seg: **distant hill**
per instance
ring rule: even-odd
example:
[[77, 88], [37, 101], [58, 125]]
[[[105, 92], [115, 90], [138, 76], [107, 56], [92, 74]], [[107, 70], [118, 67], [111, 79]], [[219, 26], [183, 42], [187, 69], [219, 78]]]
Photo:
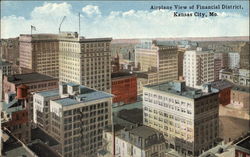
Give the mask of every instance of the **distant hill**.
[[199, 41], [249, 41], [249, 36], [235, 36], [231, 37], [186, 37], [170, 38], [145, 38], [137, 39], [139, 38], [129, 39], [114, 39], [112, 40], [112, 44], [125, 44], [123, 43], [130, 44], [135, 44], [140, 43], [140, 40], [151, 40], [149, 39], [158, 40], [164, 40], [168, 41], [173, 40], [182, 40]]

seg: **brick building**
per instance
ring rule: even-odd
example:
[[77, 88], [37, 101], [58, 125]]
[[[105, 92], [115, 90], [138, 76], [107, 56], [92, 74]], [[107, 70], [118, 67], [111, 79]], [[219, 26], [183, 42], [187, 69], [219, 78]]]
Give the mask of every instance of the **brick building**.
[[17, 86], [21, 85], [22, 84], [26, 85], [28, 88], [28, 96], [30, 107], [31, 117], [32, 117], [33, 109], [33, 101], [31, 93], [36, 92], [54, 89], [58, 88], [58, 79], [45, 75], [34, 72], [33, 73], [19, 74], [14, 75], [4, 76], [3, 84], [3, 88], [4, 98], [5, 102], [8, 103], [10, 102], [8, 98], [9, 98], [9, 96], [16, 93], [17, 91]]
[[23, 142], [26, 143], [30, 141], [30, 132], [31, 130], [29, 120], [29, 113], [28, 115], [29, 108], [27, 100], [28, 100], [27, 93], [27, 89], [28, 87], [24, 85], [21, 85], [17, 87], [17, 94], [16, 98], [14, 93], [14, 95], [10, 95], [8, 103], [3, 103], [3, 112], [2, 114], [3, 118], [2, 123], [4, 128], [5, 127], [9, 129], [13, 135], [14, 135]]
[[129, 73], [121, 72], [119, 73], [114, 73], [111, 75], [112, 81], [112, 94], [114, 94], [113, 103], [123, 103], [125, 104], [132, 103], [136, 102], [137, 98], [137, 79], [135, 75]]
[[118, 72], [119, 72], [120, 68], [119, 60], [119, 56], [117, 52], [117, 56], [113, 58], [112, 59], [111, 64], [112, 68], [112, 72], [115, 72], [113, 73]]
[[233, 86], [234, 85], [230, 82], [226, 80], [218, 80], [220, 81], [215, 81], [211, 83], [212, 87], [218, 89], [219, 91], [219, 103], [222, 105], [226, 105], [230, 104], [231, 96], [231, 89]]

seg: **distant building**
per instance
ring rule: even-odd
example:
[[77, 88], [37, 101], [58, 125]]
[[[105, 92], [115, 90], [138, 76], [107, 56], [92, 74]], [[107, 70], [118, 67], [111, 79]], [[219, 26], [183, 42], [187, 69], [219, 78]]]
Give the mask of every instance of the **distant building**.
[[178, 53], [178, 77], [184, 76], [183, 75], [183, 62], [185, 50], [180, 50], [179, 48]]
[[[97, 155], [97, 151], [102, 145], [102, 133], [104, 127], [111, 124], [111, 109], [112, 95], [104, 92], [95, 90], [78, 84], [70, 83], [62, 83], [59, 87], [59, 92], [60, 98], [52, 100], [50, 100], [50, 110], [49, 108], [50, 116], [50, 135], [60, 142], [61, 146], [61, 150], [60, 154], [65, 157], [69, 157], [72, 156], [77, 157], [84, 156], [91, 157]], [[48, 94], [51, 92], [49, 90]]]
[[137, 79], [137, 91], [138, 95], [142, 95], [143, 91], [143, 88], [145, 85], [149, 85], [156, 84], [160, 81], [159, 80], [157, 72], [135, 72]]
[[246, 86], [248, 86], [249, 88], [250, 84], [250, 69], [239, 69], [239, 85]]
[[117, 73], [113, 73], [111, 74], [112, 82], [112, 89], [111, 93], [114, 95], [113, 99], [113, 103], [123, 104], [127, 104], [136, 102], [137, 100], [137, 79], [135, 75], [133, 74], [128, 73], [124, 72], [121, 72]]
[[227, 68], [228, 68], [228, 53], [224, 52], [215, 52], [214, 55], [214, 59], [216, 59], [220, 60], [221, 65], [219, 66], [224, 69]]
[[219, 73], [222, 68], [221, 66], [222, 64], [220, 59], [214, 59], [214, 79], [215, 81], [219, 80]]
[[217, 80], [219, 81], [215, 81], [211, 83], [211, 86], [214, 88], [219, 90], [219, 103], [222, 105], [226, 105], [230, 104], [231, 96], [231, 90], [233, 86], [233, 83], [230, 82], [225, 80]]
[[247, 88], [250, 84], [250, 70], [248, 69], [237, 69], [233, 70], [227, 69], [224, 69], [220, 70], [220, 79], [225, 79], [235, 84], [242, 86], [247, 86]]
[[219, 107], [218, 90], [213, 88], [209, 85], [204, 85], [202, 90], [200, 89], [196, 89], [186, 86], [184, 81], [174, 81], [172, 82], [168, 82], [156, 85], [148, 85], [144, 87], [143, 94], [143, 123], [148, 126], [154, 128], [163, 133], [167, 143], [167, 147], [174, 149], [181, 155], [198, 156], [204, 151], [210, 149], [217, 144], [219, 136]]
[[249, 61], [250, 56], [249, 51], [250, 51], [249, 48], [249, 42], [246, 42], [244, 46], [241, 47], [240, 54], [240, 68], [245, 69], [249, 69], [250, 66]]
[[19, 48], [20, 62], [20, 66], [22, 70], [22, 73], [36, 72], [44, 74], [50, 76], [58, 78], [59, 76], [59, 46], [58, 35], [54, 34], [34, 34], [30, 35], [26, 34], [22, 34], [19, 36], [20, 50]]
[[231, 91], [231, 104], [234, 106], [238, 108], [241, 108], [245, 110], [249, 111], [250, 107], [250, 89], [249, 87], [239, 86], [234, 86]]
[[220, 80], [219, 79], [220, 70], [224, 69], [228, 67], [228, 54], [226, 53], [214, 53], [214, 80], [216, 81]]
[[249, 135], [247, 136], [237, 143], [235, 145], [235, 157], [246, 157], [250, 156], [250, 137]]
[[228, 67], [231, 69], [239, 68], [240, 66], [239, 67], [240, 61], [240, 57], [239, 53], [235, 52], [229, 52], [228, 55]]
[[197, 48], [197, 51], [186, 51], [184, 55], [183, 68], [183, 75], [186, 82], [187, 86], [194, 87], [196, 88], [201, 86], [202, 84], [214, 81], [214, 53], [209, 51], [202, 51]]
[[238, 71], [229, 69], [222, 69], [221, 71], [220, 69], [219, 78], [219, 79], [223, 80], [227, 80], [233, 83], [237, 84], [239, 82], [238, 77]]
[[12, 73], [12, 68], [10, 63], [9, 62], [0, 60], [0, 68], [2, 71], [2, 75], [11, 75]]
[[19, 65], [19, 38], [10, 38], [8, 39], [1, 39], [0, 50], [0, 56], [1, 56], [0, 58], [8, 62], [9, 62], [14, 65]]
[[153, 41], [149, 40], [151, 41], [146, 41], [141, 44], [140, 46], [135, 49], [135, 67], [139, 69], [139, 71], [148, 72], [155, 72], [157, 73], [158, 81], [159, 82], [171, 81], [172, 80], [178, 79], [178, 55], [177, 50], [178, 50], [176, 45], [170, 42], [164, 41], [156, 41], [158, 40]]
[[84, 85], [92, 88], [110, 93], [111, 91], [111, 51], [110, 45], [112, 38], [92, 38], [88, 39], [83, 37], [79, 37], [77, 33], [69, 33], [65, 32], [60, 34], [59, 55], [59, 80], [63, 82], [75, 82], [73, 83]]
[[[156, 130], [152, 128], [145, 126], [136, 126], [138, 127], [134, 127], [121, 129], [116, 130], [115, 135], [116, 133], [115, 140], [113, 140], [113, 134], [111, 129], [106, 129], [104, 132], [104, 143], [111, 144], [115, 141], [115, 150], [113, 153], [113, 147], [109, 145], [106, 151], [108, 152], [106, 156], [104, 157], [108, 157], [108, 153], [110, 155], [114, 153], [116, 155], [114, 156], [127, 157], [150, 157], [154, 156], [161, 157], [165, 157], [165, 153], [166, 149], [165, 144], [165, 140], [163, 134]], [[101, 157], [101, 155], [98, 156]]]
[[117, 56], [113, 58], [112, 59], [111, 63], [112, 69], [112, 73], [115, 73], [120, 71], [120, 65], [119, 56], [117, 52]]

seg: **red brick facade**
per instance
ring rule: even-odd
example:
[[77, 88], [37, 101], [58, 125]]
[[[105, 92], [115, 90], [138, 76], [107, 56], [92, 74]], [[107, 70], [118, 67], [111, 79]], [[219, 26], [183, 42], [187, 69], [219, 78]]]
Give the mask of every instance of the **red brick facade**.
[[225, 106], [226, 105], [230, 104], [231, 96], [231, 88], [226, 88], [222, 90], [219, 92], [219, 100], [220, 104]]
[[235, 157], [250, 157], [250, 154], [248, 154], [244, 152], [237, 150], [235, 150]]
[[133, 75], [129, 76], [124, 76], [120, 77], [112, 78], [112, 94], [114, 94], [113, 103], [117, 103], [122, 102], [126, 104], [132, 103], [136, 102], [137, 98], [137, 80], [135, 76]]

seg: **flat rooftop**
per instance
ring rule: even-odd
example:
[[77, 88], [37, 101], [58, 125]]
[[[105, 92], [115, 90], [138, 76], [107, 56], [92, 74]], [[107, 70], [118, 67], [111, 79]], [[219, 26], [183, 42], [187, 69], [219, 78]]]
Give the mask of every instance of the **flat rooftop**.
[[61, 157], [61, 155], [60, 155], [56, 152], [51, 149], [50, 147], [43, 143], [37, 142], [35, 143], [33, 143], [28, 145], [29, 149], [30, 149], [39, 157]]
[[12, 65], [7, 61], [2, 61], [0, 58], [0, 66]]
[[219, 81], [215, 81], [211, 83], [212, 87], [218, 89], [219, 90], [223, 90], [224, 89], [233, 87], [234, 84], [226, 80], [217, 80]]
[[134, 74], [127, 72], [116, 72], [118, 73], [113, 73], [111, 74], [111, 78], [119, 78], [124, 77], [133, 76]]
[[35, 72], [31, 73], [21, 74], [11, 75], [7, 76], [7, 80], [12, 83], [17, 84], [15, 85], [22, 84], [31, 83], [38, 82], [42, 82], [54, 80], [58, 80], [59, 79], [55, 78], [45, 75], [38, 73]]
[[20, 41], [22, 41], [24, 36], [24, 38], [26, 38], [28, 37], [30, 41], [31, 37], [32, 37], [32, 42], [33, 41], [40, 40], [48, 40], [63, 41], [67, 41], [84, 42], [111, 42], [112, 38], [106, 37], [108, 38], [86, 38], [82, 36], [81, 35], [78, 39], [78, 33], [76, 32], [62, 32], [59, 34], [32, 34], [32, 36], [31, 35], [29, 34], [20, 34]]
[[203, 97], [213, 94], [218, 93], [218, 90], [213, 88], [211, 88], [211, 92], [206, 93], [201, 91], [203, 90], [190, 87], [184, 85], [183, 89], [181, 90], [177, 90], [175, 89], [179, 87], [177, 86], [180, 86], [181, 81], [175, 81], [171, 82], [166, 82], [158, 84], [152, 85], [147, 85], [143, 87], [151, 89], [168, 93], [172, 94], [189, 98], [194, 99], [202, 98]]
[[59, 144], [58, 141], [57, 141], [52, 137], [45, 132], [41, 129], [39, 128], [34, 128], [36, 129], [31, 129], [31, 140], [33, 141], [38, 139], [42, 141], [44, 143], [50, 146], [58, 145]]
[[[87, 102], [93, 101], [106, 98], [110, 98], [114, 96], [113, 95], [105, 92], [95, 90], [81, 85], [80, 84], [79, 88], [82, 94], [79, 94], [75, 96], [70, 96], [65, 98], [61, 98], [54, 100], [53, 101], [64, 106], [68, 106], [77, 104]], [[75, 85], [74, 83], [70, 83], [70, 85]]]
[[159, 133], [157, 130], [146, 126], [141, 126], [137, 127], [129, 131], [131, 135], [132, 134], [133, 134], [142, 138], [145, 139], [151, 136]]
[[238, 91], [250, 93], [250, 87], [242, 86], [235, 86], [231, 89], [233, 90], [237, 90]]
[[55, 90], [44, 91], [36, 93], [36, 94], [40, 95], [44, 97], [50, 97], [59, 96], [59, 89], [55, 89]]
[[143, 113], [142, 109], [136, 108], [132, 109], [124, 109], [118, 112], [118, 117], [125, 120], [130, 122], [134, 124], [143, 124]]

